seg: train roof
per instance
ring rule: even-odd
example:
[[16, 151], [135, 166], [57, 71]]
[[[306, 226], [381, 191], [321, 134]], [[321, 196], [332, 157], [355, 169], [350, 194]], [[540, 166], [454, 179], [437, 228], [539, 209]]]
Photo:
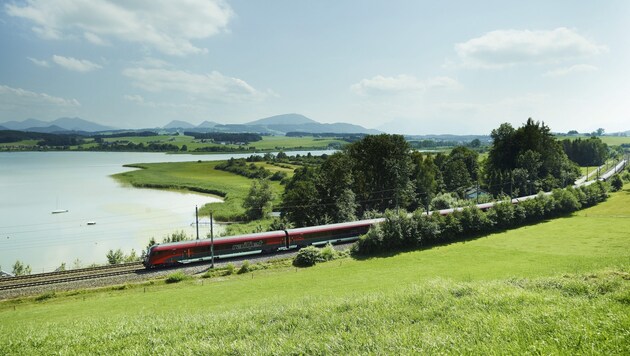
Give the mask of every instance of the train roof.
[[[281, 230], [268, 232], [257, 233], [216, 238], [214, 240], [214, 245], [238, 243], [258, 240], [262, 238], [272, 238], [285, 237], [285, 232]], [[161, 251], [176, 248], [191, 248], [193, 247], [210, 245], [212, 242], [210, 238], [205, 239], [191, 240], [158, 244], [152, 247], [152, 251]]]

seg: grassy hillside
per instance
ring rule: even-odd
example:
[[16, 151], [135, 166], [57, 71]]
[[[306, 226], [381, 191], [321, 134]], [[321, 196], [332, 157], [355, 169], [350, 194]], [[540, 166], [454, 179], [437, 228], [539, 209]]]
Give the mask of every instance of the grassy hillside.
[[[138, 187], [180, 189], [199, 191], [218, 195], [224, 198], [224, 202], [208, 204], [200, 209], [200, 214], [206, 215], [212, 210], [217, 220], [226, 221], [237, 219], [244, 214], [242, 203], [252, 185], [252, 180], [233, 173], [214, 169], [221, 161], [202, 161], [200, 162], [189, 162], [142, 164], [132, 165], [143, 169], [118, 174], [113, 176], [122, 182]], [[278, 201], [283, 189], [277, 181], [270, 182], [275, 191]], [[272, 171], [282, 170], [291, 175], [293, 171], [267, 164], [264, 167]]]
[[630, 347], [630, 186], [624, 190], [612, 195], [608, 201], [570, 216], [451, 245], [360, 260], [345, 259], [321, 264], [309, 269], [280, 268], [207, 280], [196, 279], [175, 285], [152, 284], [140, 287], [100, 292], [83, 292], [70, 296], [0, 303], [0, 354], [57, 353], [218, 353], [246, 354], [261, 353], [349, 354], [364, 353], [494, 353], [629, 354]]

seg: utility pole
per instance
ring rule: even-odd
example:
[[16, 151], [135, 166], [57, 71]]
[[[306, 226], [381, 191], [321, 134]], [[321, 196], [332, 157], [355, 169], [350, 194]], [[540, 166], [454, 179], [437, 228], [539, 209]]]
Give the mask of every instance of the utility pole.
[[195, 206], [195, 210], [196, 224], [196, 238], [198, 241], [199, 237], [199, 231], [198, 214], [198, 208], [199, 207]]
[[476, 203], [479, 204], [479, 181], [477, 178], [476, 187]]
[[214, 268], [214, 250], [213, 231], [213, 215], [211, 211], [210, 214], [210, 228], [211, 246], [211, 268]]

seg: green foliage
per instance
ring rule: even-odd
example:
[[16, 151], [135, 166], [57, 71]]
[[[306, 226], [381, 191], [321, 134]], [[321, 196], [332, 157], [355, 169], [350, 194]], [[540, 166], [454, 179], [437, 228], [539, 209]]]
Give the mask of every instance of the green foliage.
[[109, 264], [112, 265], [123, 263], [125, 257], [123, 252], [120, 248], [115, 251], [111, 249], [107, 252], [106, 256]]
[[188, 236], [187, 236], [185, 232], [182, 230], [171, 233], [164, 238], [162, 242], [164, 243], [177, 242], [189, 240], [192, 238]]
[[236, 268], [234, 264], [230, 262], [226, 266], [226, 274], [229, 275], [235, 274], [236, 270]]
[[252, 269], [251, 265], [249, 261], [250, 260], [245, 260], [241, 265], [241, 266], [237, 272], [237, 274], [242, 274], [250, 272]]
[[402, 135], [392, 135], [383, 134], [368, 136], [345, 147], [345, 152], [350, 159], [352, 164], [349, 168], [352, 172], [353, 179], [352, 190], [355, 194], [359, 207], [359, 213], [372, 209], [383, 211], [389, 208], [404, 207], [408, 205], [413, 194], [413, 186], [410, 182], [410, 178], [413, 167], [410, 153], [410, 147]]
[[275, 195], [268, 180], [264, 179], [253, 180], [250, 190], [243, 203], [243, 206], [249, 219], [253, 220], [267, 217], [271, 213], [273, 205], [273, 200], [275, 199]]
[[617, 175], [615, 175], [611, 178], [610, 183], [613, 192], [614, 191], [618, 191], [622, 189], [624, 184], [623, 181], [619, 175], [618, 173]]
[[426, 246], [460, 240], [497, 230], [504, 230], [527, 223], [537, 222], [547, 218], [571, 213], [583, 207], [593, 205], [605, 200], [607, 196], [605, 184], [599, 182], [589, 186], [585, 186], [578, 189], [569, 188], [565, 189], [557, 189], [550, 195], [540, 193], [535, 199], [529, 199], [514, 205], [509, 201], [499, 202], [486, 212], [480, 210], [473, 206], [467, 207], [459, 211], [443, 216], [436, 213], [426, 216], [419, 209], [411, 216], [405, 213], [396, 214], [392, 212], [386, 212], [386, 221], [371, 229], [366, 235], [361, 236], [353, 248], [353, 252], [359, 255], [368, 255], [422, 246]]
[[35, 301], [39, 302], [44, 301], [55, 298], [57, 296], [55, 292], [53, 291], [48, 291], [50, 292], [46, 292], [34, 298]]
[[608, 146], [607, 144], [603, 143], [601, 139], [597, 137], [591, 137], [587, 139], [578, 138], [574, 140], [566, 140], [562, 141], [563, 149], [569, 158], [581, 166], [599, 166], [604, 164], [609, 155]]
[[548, 191], [557, 187], [562, 187], [576, 179], [579, 175], [579, 170], [576, 165], [569, 160], [560, 143], [556, 141], [550, 130], [546, 125], [535, 122], [530, 118], [522, 127], [515, 129], [509, 124], [505, 123], [491, 133], [493, 143], [485, 164], [485, 178], [488, 189], [494, 194], [507, 193], [511, 196], [522, 195], [541, 190]]
[[450, 193], [440, 193], [432, 199], [430, 204], [431, 210], [440, 210], [453, 208], [458, 206], [458, 201], [457, 197]]
[[303, 248], [299, 250], [297, 254], [292, 261], [292, 265], [296, 267], [309, 267], [314, 265], [319, 262], [331, 261], [342, 257], [346, 256], [346, 253], [335, 250], [333, 246], [329, 243], [324, 247], [320, 249], [314, 246], [308, 246]]
[[[248, 164], [244, 158], [238, 159], [231, 158], [226, 161], [215, 166], [215, 169], [222, 170], [230, 172], [252, 179], [264, 179], [269, 177], [272, 175], [270, 171], [261, 166], [258, 166], [253, 163]], [[281, 180], [279, 179], [273, 179], [276, 180]]]
[[13, 266], [13, 270], [12, 271], [13, 275], [17, 276], [30, 275], [32, 271], [30, 265], [26, 265], [19, 260], [17, 260]]
[[188, 275], [181, 271], [179, 271], [169, 274], [165, 280], [165, 283], [170, 284], [174, 283], [178, 283], [185, 280], [191, 279], [192, 277]]
[[317, 247], [313, 246], [308, 246], [299, 250], [299, 251], [292, 261], [293, 265], [297, 267], [307, 267], [315, 265], [319, 261], [321, 261], [320, 255], [320, 251]]

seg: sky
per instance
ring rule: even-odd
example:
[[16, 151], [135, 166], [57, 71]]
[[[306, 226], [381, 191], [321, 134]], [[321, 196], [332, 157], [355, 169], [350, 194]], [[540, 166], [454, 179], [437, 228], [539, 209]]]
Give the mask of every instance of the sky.
[[244, 123], [268, 116], [296, 112], [323, 123], [347, 122], [392, 133], [417, 134], [487, 134], [505, 121], [519, 127], [530, 117], [546, 124], [555, 132], [591, 132], [600, 127], [611, 133], [630, 129], [630, 1], [537, 1], [496, 1], [344, 0], [310, 1], [280, 0], [250, 1], [194, 0], [166, 1], [148, 0], [4, 0], [0, 6], [0, 122], [33, 118], [48, 121], [61, 117], [76, 117], [119, 128], [161, 127], [172, 120], [184, 120], [196, 125], [206, 120], [222, 123]]

